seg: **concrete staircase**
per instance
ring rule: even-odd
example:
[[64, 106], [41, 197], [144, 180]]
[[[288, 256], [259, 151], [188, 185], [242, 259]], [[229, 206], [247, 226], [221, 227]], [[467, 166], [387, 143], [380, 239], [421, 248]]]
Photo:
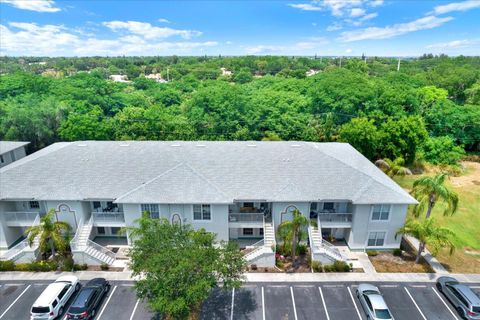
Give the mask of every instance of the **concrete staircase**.
[[106, 263], [104, 264], [112, 265], [115, 261], [115, 253], [100, 245], [94, 242], [89, 239], [92, 231], [93, 226], [93, 222], [92, 217], [86, 224], [80, 223], [77, 229], [76, 234], [74, 238], [71, 243], [72, 251], [78, 255], [83, 255], [83, 262], [87, 259], [96, 263], [101, 264]]
[[313, 260], [321, 261], [324, 264], [332, 263], [338, 260], [342, 261], [346, 261], [346, 259], [337, 248], [330, 243], [322, 239], [321, 229], [317, 227], [313, 226], [309, 226], [308, 231], [309, 232], [310, 246], [311, 247]]
[[274, 228], [271, 222], [267, 223], [268, 222], [264, 223], [264, 238], [265, 244], [263, 245], [271, 247], [275, 245], [275, 235]]
[[[0, 260], [10, 260], [19, 263], [24, 263], [29, 262], [36, 259], [38, 255], [39, 251], [39, 237], [36, 237], [31, 246], [27, 238], [23, 240], [17, 244], [13, 247], [6, 251], [0, 256]], [[40, 224], [40, 217], [41, 216], [37, 215], [32, 225], [33, 226]]]
[[253, 250], [246, 254], [244, 257], [250, 265], [254, 264], [260, 267], [271, 267], [275, 266], [275, 244], [276, 246], [274, 228], [272, 222], [263, 222], [264, 232], [264, 239], [252, 245]]

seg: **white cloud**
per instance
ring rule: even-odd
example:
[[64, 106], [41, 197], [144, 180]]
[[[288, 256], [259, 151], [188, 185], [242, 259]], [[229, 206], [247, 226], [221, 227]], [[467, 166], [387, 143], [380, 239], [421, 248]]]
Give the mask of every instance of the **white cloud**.
[[252, 55], [259, 54], [303, 54], [307, 51], [312, 51], [322, 49], [324, 49], [324, 46], [330, 42], [322, 37], [312, 37], [307, 39], [308, 41], [297, 42], [290, 45], [264, 45], [248, 46], [244, 47], [245, 52]]
[[372, 0], [374, 1], [370, 1], [369, 4], [370, 6], [375, 7], [382, 6], [384, 2], [384, 0]]
[[147, 39], [154, 39], [165, 38], [173, 36], [181, 36], [182, 38], [189, 39], [194, 36], [199, 36], [203, 33], [193, 30], [184, 30], [174, 29], [166, 27], [160, 27], [152, 26], [150, 23], [134, 21], [109, 21], [107, 22], [103, 22], [103, 25], [109, 28], [114, 32], [121, 31], [125, 31], [129, 33], [139, 35]]
[[312, 4], [303, 3], [301, 4], [289, 4], [291, 7], [306, 11], [321, 11], [322, 9], [323, 8]]
[[330, 32], [340, 30], [343, 28], [342, 24], [338, 22], [335, 22], [333, 23], [326, 28], [326, 31]]
[[439, 43], [433, 44], [426, 46], [426, 48], [431, 49], [442, 49], [446, 50], [450, 49], [465, 48], [469, 47], [480, 46], [480, 39], [464, 39], [462, 40], [455, 40], [448, 42]]
[[365, 15], [359, 19], [359, 20], [363, 22], [364, 21], [370, 20], [378, 16], [378, 13], [371, 13], [366, 15]]
[[350, 11], [350, 17], [357, 17], [364, 16], [366, 12], [365, 9], [359, 8], [352, 8]]
[[450, 17], [445, 17], [428, 16], [406, 23], [402, 23], [384, 27], [371, 27], [363, 29], [343, 32], [340, 37], [340, 41], [348, 42], [372, 39], [385, 39], [421, 30], [431, 29], [440, 26], [454, 18]]
[[468, 1], [452, 3], [444, 5], [436, 6], [434, 9], [434, 14], [443, 14], [456, 11], [465, 11], [476, 8], [480, 8], [480, 1], [476, 0], [470, 0]]
[[82, 33], [75, 29], [70, 29], [60, 25], [40, 25], [33, 23], [13, 22], [6, 25], [0, 25], [0, 33], [2, 37], [0, 44], [0, 55], [53, 56], [68, 56], [77, 55], [81, 56], [102, 55], [158, 55], [181, 54], [198, 54], [199, 50], [219, 45], [216, 41], [201, 41], [197, 42], [185, 41], [165, 41], [164, 38], [152, 39], [140, 34], [130, 33], [123, 35], [112, 34], [114, 36], [107, 39], [98, 39], [95, 35]]
[[349, 54], [350, 53], [353, 51], [351, 48], [349, 48], [344, 51]]
[[163, 23], [171, 23], [168, 19], [162, 18], [161, 18], [157, 20], [160, 22]]
[[19, 9], [34, 11], [39, 12], [57, 12], [62, 10], [55, 6], [54, 0], [0, 0], [0, 3], [8, 4]]

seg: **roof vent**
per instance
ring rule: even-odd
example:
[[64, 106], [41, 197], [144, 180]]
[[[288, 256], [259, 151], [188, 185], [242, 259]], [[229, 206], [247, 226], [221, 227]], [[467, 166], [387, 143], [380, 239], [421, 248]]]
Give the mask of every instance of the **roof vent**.
[[196, 147], [206, 147], [206, 145], [204, 144], [197, 144]]
[[131, 144], [127, 143], [122, 143], [118, 146], [123, 147], [127, 147]]
[[247, 147], [257, 147], [257, 145], [253, 144], [248, 144]]
[[182, 145], [178, 144], [172, 144], [171, 147], [179, 147]]
[[291, 147], [296, 148], [298, 148], [302, 146], [298, 144], [297, 144], [292, 144]]
[[79, 147], [85, 147], [88, 145], [86, 144], [81, 143], [81, 144], [76, 145]]

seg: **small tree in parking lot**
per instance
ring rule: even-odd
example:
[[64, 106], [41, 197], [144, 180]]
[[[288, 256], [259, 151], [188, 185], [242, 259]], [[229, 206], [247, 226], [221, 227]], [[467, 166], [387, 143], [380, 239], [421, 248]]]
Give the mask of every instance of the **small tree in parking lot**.
[[151, 219], [145, 214], [137, 221], [139, 226], [126, 229], [133, 241], [133, 246], [129, 253], [133, 275], [140, 277], [135, 285], [138, 297], [146, 300], [150, 309], [164, 316], [168, 319], [185, 319], [198, 312], [202, 302], [207, 299], [212, 289], [216, 287], [221, 283], [223, 288], [238, 288], [241, 284], [242, 274], [246, 264], [242, 254], [235, 243], [215, 242], [215, 235], [202, 229], [194, 230], [188, 225], [171, 223], [166, 219]]

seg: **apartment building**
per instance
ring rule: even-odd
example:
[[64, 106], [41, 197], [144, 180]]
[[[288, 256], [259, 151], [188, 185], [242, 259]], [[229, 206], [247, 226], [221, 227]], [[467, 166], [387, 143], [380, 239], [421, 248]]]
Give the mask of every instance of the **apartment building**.
[[246, 256], [247, 260], [258, 265], [269, 266], [275, 264], [274, 247], [277, 240], [275, 232], [280, 222], [291, 218], [292, 212], [297, 209], [303, 214], [317, 221], [317, 226], [308, 228], [312, 257], [327, 264], [344, 258], [327, 240], [332, 238], [343, 239], [351, 250], [399, 248], [401, 238], [395, 238], [395, 231], [404, 224], [408, 205], [418, 202], [352, 147], [347, 143], [208, 141], [80, 141], [56, 143], [0, 169], [0, 247], [3, 251], [3, 259], [26, 260], [34, 258], [38, 250], [24, 241], [26, 228], [39, 222], [39, 218], [52, 208], [56, 211], [56, 219], [68, 222], [76, 232], [71, 244], [75, 260], [91, 264], [115, 263], [115, 253], [106, 248], [109, 241], [131, 243], [126, 234], [120, 232], [121, 228], [134, 225], [144, 211], [148, 211], [152, 219], [165, 218], [174, 223], [184, 223], [216, 233], [218, 240], [238, 241], [240, 245], [252, 249]]
[[5, 166], [13, 162], [26, 156], [26, 149], [25, 149], [29, 142], [7, 141], [0, 141], [0, 168]]

